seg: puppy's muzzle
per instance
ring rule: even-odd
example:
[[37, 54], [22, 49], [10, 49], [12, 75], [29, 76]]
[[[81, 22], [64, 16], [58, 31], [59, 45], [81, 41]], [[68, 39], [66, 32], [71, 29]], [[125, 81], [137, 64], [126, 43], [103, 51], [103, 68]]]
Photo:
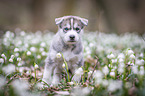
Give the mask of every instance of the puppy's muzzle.
[[75, 35], [71, 35], [69, 36], [70, 40], [71, 41], [75, 41]]

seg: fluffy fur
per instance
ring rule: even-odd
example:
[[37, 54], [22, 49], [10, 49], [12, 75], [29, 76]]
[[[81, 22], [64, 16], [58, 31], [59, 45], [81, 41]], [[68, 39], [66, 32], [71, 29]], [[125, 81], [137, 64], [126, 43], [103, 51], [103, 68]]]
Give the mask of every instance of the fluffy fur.
[[57, 26], [58, 24], [58, 31], [54, 37], [53, 38], [52, 42], [50, 46], [49, 53], [46, 59], [45, 67], [43, 77], [43, 81], [47, 82], [48, 83], [56, 83], [61, 77], [60, 73], [63, 71], [62, 65], [63, 63], [63, 59], [61, 58], [56, 58], [56, 54], [60, 52], [63, 54], [65, 59], [68, 64], [68, 67], [71, 73], [74, 73], [75, 68], [77, 68], [83, 66], [83, 50], [82, 41], [82, 37], [84, 26], [86, 26], [88, 24], [88, 20], [77, 16], [63, 16], [65, 17], [56, 18], [55, 21]]

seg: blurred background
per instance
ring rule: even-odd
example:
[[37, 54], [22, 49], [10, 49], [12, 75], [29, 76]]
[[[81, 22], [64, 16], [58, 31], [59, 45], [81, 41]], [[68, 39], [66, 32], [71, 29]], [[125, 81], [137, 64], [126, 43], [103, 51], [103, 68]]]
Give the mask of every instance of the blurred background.
[[13, 31], [17, 28], [19, 28], [26, 31], [30, 31], [34, 32], [38, 30], [42, 31], [47, 30], [55, 32], [57, 31], [57, 27], [55, 24], [55, 18], [58, 17], [66, 15], [75, 15], [89, 19], [89, 23], [85, 30], [92, 31], [96, 31], [96, 30], [107, 33], [112, 32], [118, 33], [131, 32], [137, 32], [142, 35], [145, 31], [145, 0], [0, 0], [0, 34], [2, 34], [6, 31], [8, 30]]

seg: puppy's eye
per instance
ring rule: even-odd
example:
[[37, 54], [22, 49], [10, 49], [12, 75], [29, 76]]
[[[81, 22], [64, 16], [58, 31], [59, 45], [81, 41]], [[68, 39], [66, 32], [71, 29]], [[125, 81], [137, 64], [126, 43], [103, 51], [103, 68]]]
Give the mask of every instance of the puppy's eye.
[[80, 28], [77, 27], [76, 30], [78, 33], [80, 30]]
[[64, 30], [65, 32], [69, 30], [69, 28], [64, 28]]

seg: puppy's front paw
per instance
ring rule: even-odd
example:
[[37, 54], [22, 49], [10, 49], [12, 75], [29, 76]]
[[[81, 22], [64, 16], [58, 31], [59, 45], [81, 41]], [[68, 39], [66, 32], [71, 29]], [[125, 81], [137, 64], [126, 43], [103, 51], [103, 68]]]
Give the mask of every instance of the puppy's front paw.
[[43, 82], [40, 82], [36, 84], [36, 87], [41, 90], [49, 87]]

